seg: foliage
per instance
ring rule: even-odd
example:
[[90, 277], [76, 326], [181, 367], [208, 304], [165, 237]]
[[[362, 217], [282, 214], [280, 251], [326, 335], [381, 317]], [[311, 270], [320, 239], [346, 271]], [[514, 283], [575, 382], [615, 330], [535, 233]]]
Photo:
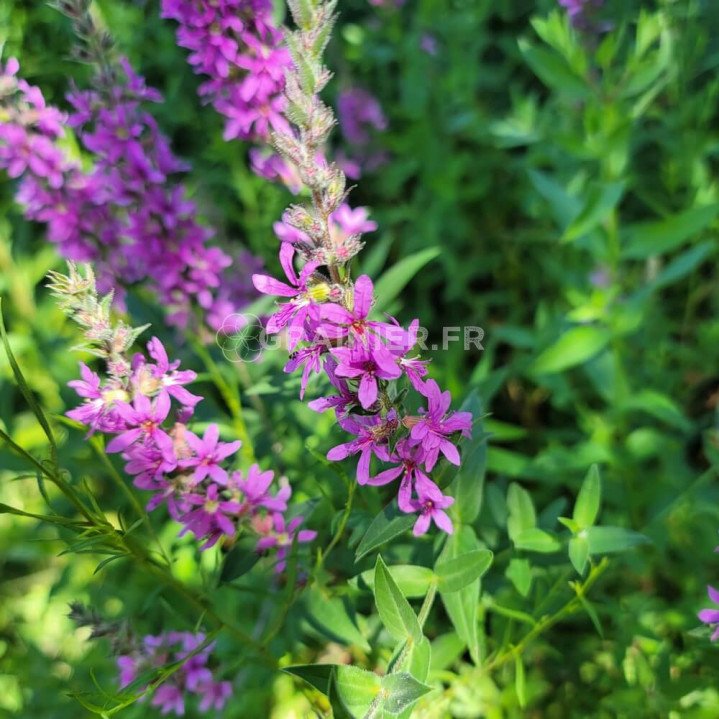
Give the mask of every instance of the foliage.
[[[719, 516], [717, 491], [719, 350], [717, 128], [719, 18], [708, 0], [605, 1], [592, 28], [575, 27], [554, 0], [409, 0], [401, 4], [346, 0], [324, 60], [336, 75], [322, 95], [331, 106], [347, 87], [362, 87], [378, 99], [388, 122], [371, 140], [387, 161], [376, 169], [364, 166], [352, 202], [370, 207], [380, 230], [367, 235], [353, 272], [374, 277], [379, 310], [426, 327], [430, 374], [475, 418], [472, 438], [461, 441], [462, 467], [440, 462], [434, 478], [456, 501], [449, 511], [455, 533], [412, 536], [413, 517], [396, 511], [393, 488], [356, 486], [353, 463], [324, 459], [344, 435], [329, 412], [319, 415], [297, 399], [301, 379], [283, 372], [283, 351], [267, 351], [260, 362], [230, 362], [222, 346], [170, 326], [148, 287], [134, 286], [127, 294], [128, 324], [145, 325], [198, 377], [191, 389], [204, 397], [193, 418], [197, 433], [214, 422], [225, 440], [243, 438], [236, 467], [257, 463], [291, 479], [295, 510], [318, 535], [309, 552], [292, 545], [283, 575], [257, 554], [246, 536], [199, 553], [195, 536], [183, 535], [164, 509], [146, 513], [147, 493], [133, 487], [120, 459], [63, 415], [78, 403], [67, 382], [77, 378], [82, 332], [66, 319], [45, 286], [45, 275], [64, 266], [39, 225], [25, 222], [14, 199], [15, 182], [0, 177], [0, 291], [5, 328], [0, 373], [0, 538], [3, 583], [0, 589], [0, 712], [19, 717], [157, 716], [159, 710], [140, 698], [147, 684], [162, 686], [180, 667], [169, 663], [120, 691], [109, 639], [92, 639], [66, 617], [70, 602], [82, 602], [110, 623], [128, 622], [137, 635], [204, 631], [213, 642], [213, 672], [234, 687], [224, 714], [251, 718], [334, 717], [716, 717], [716, 652], [695, 614], [704, 606]], [[197, 79], [156, 0], [95, 0], [95, 10], [131, 62], [166, 98], [151, 110], [175, 152], [192, 164], [184, 182], [200, 215], [229, 247], [248, 248], [278, 274], [273, 227], [289, 200], [287, 190], [251, 173], [245, 143], [222, 139], [224, 119], [197, 99]], [[69, 79], [87, 87], [92, 73], [69, 58], [74, 36], [69, 22], [49, 5], [0, 1], [3, 58], [19, 56], [25, 77], [65, 110]], [[483, 327], [482, 349], [444, 340], [454, 327]], [[325, 380], [311, 381], [307, 396], [327, 395]], [[337, 152], [357, 151], [338, 136], [330, 141]]]

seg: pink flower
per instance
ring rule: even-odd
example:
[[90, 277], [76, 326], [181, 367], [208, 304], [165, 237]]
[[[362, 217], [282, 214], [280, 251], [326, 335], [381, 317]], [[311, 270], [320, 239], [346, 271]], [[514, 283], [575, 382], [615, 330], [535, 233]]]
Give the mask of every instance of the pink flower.
[[438, 458], [440, 452], [453, 464], [460, 466], [460, 457], [456, 445], [446, 437], [456, 432], [461, 432], [464, 437], [471, 437], [472, 415], [468, 412], [456, 412], [447, 414], [451, 403], [451, 395], [449, 391], [441, 392], [436, 382], [430, 379], [424, 385], [424, 392], [428, 402], [428, 409], [421, 412], [421, 416], [413, 421], [410, 436], [413, 443], [422, 445], [427, 454], [426, 466], [428, 471], [432, 470]]
[[396, 379], [401, 376], [402, 372], [395, 358], [382, 343], [378, 343], [368, 346], [358, 345], [348, 348], [336, 348], [331, 351], [338, 362], [335, 372], [337, 376], [349, 378], [359, 381], [358, 396], [362, 408], [368, 410], [376, 403], [378, 395], [377, 379], [388, 380]]
[[291, 298], [291, 301], [281, 306], [281, 309], [270, 317], [267, 323], [267, 332], [276, 333], [288, 326], [289, 334], [289, 345], [292, 350], [301, 339], [305, 338], [307, 333], [306, 324], [310, 321], [315, 321], [317, 316], [317, 306], [312, 300], [308, 283], [311, 276], [318, 266], [316, 262], [307, 263], [298, 276], [294, 269], [293, 261], [295, 250], [291, 244], [283, 243], [280, 252], [280, 261], [290, 285], [266, 275], [254, 274], [252, 280], [257, 290], [261, 293]]
[[109, 442], [106, 449], [107, 453], [115, 453], [124, 451], [136, 442], [141, 442], [156, 446], [166, 454], [173, 455], [173, 442], [161, 425], [166, 420], [170, 410], [170, 400], [168, 394], [161, 394], [153, 401], [143, 395], [136, 395], [132, 405], [125, 402], [118, 402], [116, 406], [117, 411], [124, 421], [127, 428]]
[[339, 461], [359, 453], [360, 457], [357, 468], [357, 481], [361, 484], [368, 484], [370, 477], [370, 463], [373, 455], [383, 461], [389, 461], [388, 443], [390, 438], [399, 427], [396, 411], [392, 410], [383, 418], [378, 414], [369, 416], [359, 415], [342, 418], [339, 422], [344, 430], [357, 436], [354, 440], [336, 446], [328, 452], [327, 458], [332, 461]]
[[185, 433], [185, 440], [193, 452], [193, 456], [180, 462], [180, 466], [184, 468], [194, 468], [194, 480], [196, 484], [208, 477], [222, 485], [226, 485], [228, 476], [227, 471], [219, 464], [233, 454], [241, 447], [242, 442], [238, 440], [227, 443], [219, 441], [219, 427], [215, 424], [210, 424], [205, 431], [202, 440], [190, 431]]
[[188, 510], [179, 520], [185, 525], [179, 536], [181, 536], [190, 530], [198, 539], [207, 539], [200, 549], [206, 549], [212, 547], [224, 535], [232, 537], [237, 533], [237, 528], [233, 520], [240, 512], [242, 508], [238, 502], [223, 500], [220, 494], [220, 487], [216, 484], [211, 484], [204, 493], [192, 493], [184, 495], [183, 500], [186, 504], [197, 508]]

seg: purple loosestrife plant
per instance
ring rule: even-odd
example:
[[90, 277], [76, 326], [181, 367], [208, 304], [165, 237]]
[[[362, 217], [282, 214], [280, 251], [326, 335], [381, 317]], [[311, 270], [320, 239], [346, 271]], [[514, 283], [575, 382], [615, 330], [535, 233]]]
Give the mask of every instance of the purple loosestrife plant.
[[[286, 35], [293, 62], [286, 78], [286, 116], [293, 126], [290, 132], [281, 127], [272, 135], [276, 149], [295, 167], [312, 201], [290, 206], [276, 230], [281, 240], [280, 260], [289, 284], [259, 273], [253, 277], [256, 288], [263, 293], [286, 298], [267, 322], [267, 331], [289, 333], [288, 346], [296, 352], [285, 369], [294, 370], [304, 363], [302, 394], [311, 370], [325, 372], [338, 393], [311, 403], [313, 410], [335, 409], [340, 427], [353, 437], [329, 451], [328, 460], [339, 461], [358, 455], [357, 479], [360, 484], [386, 484], [402, 475], [398, 507], [405, 513], [416, 513], [415, 535], [426, 533], [432, 520], [445, 532], [453, 532], [452, 523], [444, 510], [453, 503], [429, 476], [441, 455], [457, 466], [461, 459], [455, 443], [460, 436], [470, 437], [472, 418], [468, 412], [450, 413], [450, 393], [441, 391], [435, 381], [426, 379], [426, 365], [409, 354], [416, 340], [417, 320], [406, 330], [395, 319], [373, 320], [374, 286], [369, 276], [351, 277], [349, 263], [362, 247], [362, 233], [376, 228], [361, 210], [351, 210], [345, 202], [347, 192], [344, 172], [320, 154], [335, 123], [331, 110], [318, 97], [330, 76], [320, 59], [335, 20], [334, 3], [310, 3], [291, 0], [289, 4], [298, 29]], [[403, 386], [405, 382], [427, 408], [412, 413]], [[372, 475], [372, 459], [381, 464], [379, 474]], [[397, 465], [390, 470], [381, 469], [382, 462]], [[298, 258], [302, 265], [298, 272], [294, 265]], [[337, 232], [338, 223], [345, 231]]]
[[292, 170], [276, 155], [268, 154], [267, 147], [271, 131], [289, 131], [284, 112], [286, 102], [282, 93], [285, 73], [290, 63], [289, 53], [282, 45], [283, 33], [273, 25], [271, 0], [227, 0], [199, 3], [194, 0], [162, 0], [161, 13], [163, 18], [173, 19], [178, 23], [177, 43], [191, 52], [188, 59], [196, 73], [206, 78], [200, 86], [199, 94], [225, 117], [224, 140], [241, 139], [260, 144], [250, 152], [252, 169], [259, 175], [271, 180], [279, 180], [295, 191], [301, 186]]
[[197, 707], [199, 711], [222, 710], [232, 693], [232, 684], [227, 681], [217, 681], [209, 664], [214, 647], [214, 642], [207, 644], [204, 633], [166, 632], [159, 635], [147, 635], [137, 642], [125, 653], [117, 657], [118, 683], [122, 689], [136, 681], [141, 674], [179, 661], [182, 665], [152, 693], [151, 705], [158, 708], [162, 715], [173, 713], [178, 716], [185, 716], [185, 700], [192, 695], [197, 697]]
[[[214, 232], [196, 222], [197, 208], [174, 178], [188, 168], [173, 155], [167, 140], [143, 106], [162, 99], [123, 59], [115, 63], [109, 54], [111, 42], [95, 25], [83, 0], [63, 0], [60, 8], [71, 17], [83, 44], [78, 54], [96, 66], [94, 90], [75, 90], [67, 96], [74, 110], [68, 116], [45, 104], [41, 91], [17, 77], [18, 63], [11, 59], [0, 73], [0, 166], [20, 181], [17, 196], [27, 218], [47, 224], [49, 238], [67, 260], [94, 262], [101, 291], [112, 291], [120, 304], [126, 287], [141, 281], [152, 290], [166, 309], [169, 323], [183, 327], [189, 324], [193, 311], [200, 308], [209, 327], [218, 330], [224, 317], [245, 305], [254, 292], [249, 282], [240, 280], [259, 265], [247, 252], [239, 254], [230, 282], [223, 281], [233, 260], [219, 248], [207, 246]], [[67, 157], [59, 145], [67, 125], [72, 126], [94, 163], [87, 173]], [[236, 271], [243, 263], [249, 268], [246, 274]]]
[[94, 276], [88, 267], [84, 276], [71, 264], [68, 276], [52, 273], [50, 287], [64, 311], [82, 326], [90, 350], [105, 361], [106, 376], [102, 378], [85, 365], [81, 365], [82, 379], [69, 383], [84, 401], [67, 415], [85, 425], [91, 434], [97, 432], [109, 435], [106, 452], [120, 454], [125, 461], [125, 469], [138, 488], [152, 492], [148, 505], [149, 511], [165, 503], [172, 517], [182, 525], [181, 535], [191, 531], [206, 550], [224, 537], [233, 542], [242, 530], [256, 534], [258, 552], [277, 547], [277, 570], [281, 571], [295, 534], [299, 542], [310, 542], [317, 533], [309, 530], [297, 531], [303, 518], [295, 518], [286, 526], [284, 515], [292, 492], [285, 479], [275, 494], [268, 492], [274, 473], [261, 471], [257, 465], [250, 466], [246, 472], [232, 471], [229, 460], [241, 446], [241, 441], [222, 442], [217, 424], [208, 425], [202, 437], [191, 431], [188, 424], [195, 407], [203, 399], [185, 388], [197, 377], [193, 371], [179, 369], [179, 361], [170, 361], [160, 339], [152, 338], [147, 345], [148, 356], [139, 353], [129, 357], [130, 346], [145, 328], [130, 328], [121, 323], [112, 323], [110, 316], [111, 295], [99, 300], [96, 293]]

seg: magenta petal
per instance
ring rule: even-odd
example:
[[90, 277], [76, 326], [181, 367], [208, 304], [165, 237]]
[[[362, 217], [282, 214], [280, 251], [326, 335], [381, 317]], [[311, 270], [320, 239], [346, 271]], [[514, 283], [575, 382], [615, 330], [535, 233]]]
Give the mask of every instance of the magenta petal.
[[719, 590], [716, 589], [709, 585], [707, 588], [707, 592], [710, 599], [715, 603], [719, 604]]
[[448, 534], [453, 534], [453, 525], [451, 520], [447, 514], [442, 510], [435, 510], [432, 515], [433, 520], [437, 526]]
[[364, 374], [360, 380], [358, 394], [361, 406], [365, 409], [369, 409], [376, 401], [378, 393], [378, 389], [376, 380], [373, 375]]
[[298, 293], [296, 289], [278, 280], [269, 276], [258, 274], [253, 274], [252, 279], [253, 283], [258, 292], [271, 295], [289, 297], [295, 297]]

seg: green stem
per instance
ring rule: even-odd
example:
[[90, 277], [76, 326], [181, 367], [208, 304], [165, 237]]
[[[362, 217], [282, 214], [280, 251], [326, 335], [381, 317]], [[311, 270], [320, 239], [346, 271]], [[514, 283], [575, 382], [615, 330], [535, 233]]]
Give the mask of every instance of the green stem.
[[250, 463], [255, 461], [253, 446], [247, 429], [241, 403], [236, 393], [229, 384], [209, 352], [200, 342], [191, 337], [190, 341], [195, 351], [204, 363], [213, 382], [223, 398], [231, 414], [235, 430], [242, 443], [241, 453]]

